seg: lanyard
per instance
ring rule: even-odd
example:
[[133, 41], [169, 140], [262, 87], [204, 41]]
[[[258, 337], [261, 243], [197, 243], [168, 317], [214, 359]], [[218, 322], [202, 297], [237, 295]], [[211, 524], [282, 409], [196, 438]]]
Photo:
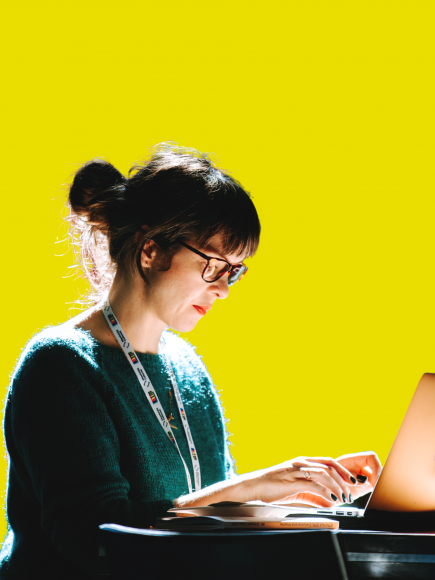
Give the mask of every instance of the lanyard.
[[[103, 304], [103, 313], [109, 326], [127, 358], [141, 385], [148, 401], [164, 431], [172, 444], [176, 447], [184, 466], [189, 492], [192, 493], [192, 486], [190, 474], [176, 441], [170, 425], [166, 418], [161, 404], [157, 397], [153, 386], [147, 374], [135, 352], [131, 346], [119, 322], [115, 317], [107, 297]], [[177, 404], [186, 436], [191, 457], [195, 481], [195, 491], [201, 490], [201, 480], [200, 467], [198, 458], [178, 387], [172, 367], [164, 348], [163, 349], [167, 368], [174, 391]], [[164, 339], [160, 340], [164, 347]]]

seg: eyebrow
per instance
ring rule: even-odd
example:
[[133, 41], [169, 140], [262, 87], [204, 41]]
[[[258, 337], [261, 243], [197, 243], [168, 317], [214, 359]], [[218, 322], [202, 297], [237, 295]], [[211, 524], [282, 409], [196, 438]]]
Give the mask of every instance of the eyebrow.
[[[232, 263], [228, 261], [226, 257], [224, 257], [224, 255], [218, 251], [210, 247], [203, 251], [204, 254], [208, 254], [208, 252], [211, 252], [213, 254], [217, 254], [216, 258], [217, 257], [223, 259], [232, 265], [236, 265], [244, 263], [242, 262], [244, 261], [239, 261], [235, 263]], [[211, 256], [209, 257], [213, 257], [215, 256]]]

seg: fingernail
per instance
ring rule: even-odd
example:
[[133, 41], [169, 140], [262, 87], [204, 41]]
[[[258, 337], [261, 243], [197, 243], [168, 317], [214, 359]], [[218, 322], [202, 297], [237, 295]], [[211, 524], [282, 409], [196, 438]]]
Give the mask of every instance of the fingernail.
[[351, 482], [354, 484], [356, 484], [356, 479], [352, 476], [350, 476]]
[[349, 493], [349, 503], [352, 503], [353, 501], [352, 495]]
[[358, 482], [363, 483], [365, 483], [367, 480], [368, 479], [367, 476], [359, 475], [357, 475], [357, 478]]
[[345, 504], [346, 502], [346, 497], [344, 493], [342, 493], [342, 499]]
[[331, 492], [331, 496], [333, 500], [334, 501], [338, 501], [338, 498], [332, 493]]

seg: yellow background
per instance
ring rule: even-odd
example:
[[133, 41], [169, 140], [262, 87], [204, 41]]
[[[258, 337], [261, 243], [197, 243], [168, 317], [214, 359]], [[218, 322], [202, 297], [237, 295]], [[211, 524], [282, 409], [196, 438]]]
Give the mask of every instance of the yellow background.
[[[64, 321], [86, 286], [67, 274], [74, 257], [66, 245], [53, 243], [66, 237], [61, 215], [65, 184], [81, 162], [100, 155], [124, 171], [146, 154], [150, 146], [166, 139], [213, 153], [253, 195], [263, 226], [261, 245], [246, 277], [188, 336], [204, 359], [221, 393], [239, 473], [266, 466], [300, 454], [339, 454], [373, 448], [384, 461], [421, 373], [435, 370], [434, 139], [434, 5], [432, 1], [300, 2], [123, 2], [78, 0], [70, 3], [40, 2], [9, 3], [3, 7], [2, 43], [1, 260], [1, 394], [5, 396], [11, 371], [26, 341], [41, 328]], [[1, 489], [6, 488], [6, 459], [1, 466]]]

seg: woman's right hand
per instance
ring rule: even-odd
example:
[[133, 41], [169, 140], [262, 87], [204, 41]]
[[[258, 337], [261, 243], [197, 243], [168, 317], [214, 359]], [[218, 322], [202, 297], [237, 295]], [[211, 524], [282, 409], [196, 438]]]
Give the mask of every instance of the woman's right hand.
[[298, 501], [305, 495], [310, 498], [309, 504], [321, 507], [330, 507], [336, 503], [351, 503], [353, 500], [349, 486], [354, 484], [354, 479], [350, 472], [332, 458], [316, 458], [298, 457], [271, 468], [242, 477], [250, 500], [258, 500], [266, 502], [276, 502], [289, 504]]

